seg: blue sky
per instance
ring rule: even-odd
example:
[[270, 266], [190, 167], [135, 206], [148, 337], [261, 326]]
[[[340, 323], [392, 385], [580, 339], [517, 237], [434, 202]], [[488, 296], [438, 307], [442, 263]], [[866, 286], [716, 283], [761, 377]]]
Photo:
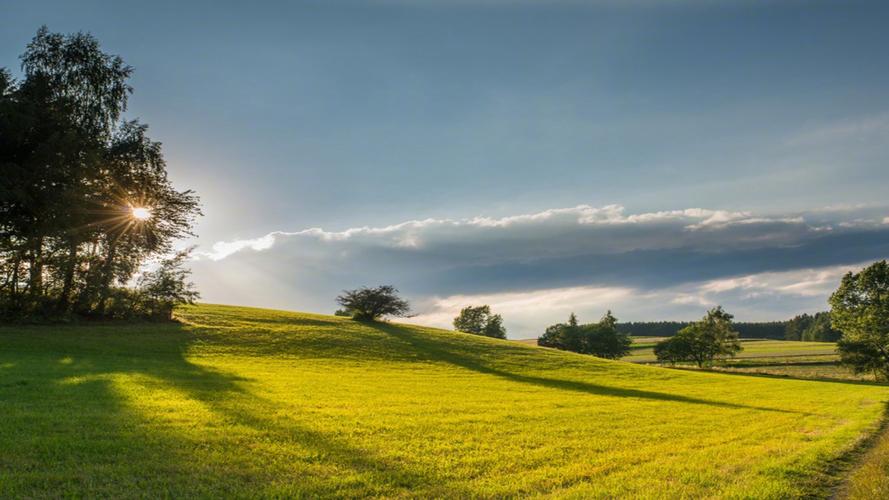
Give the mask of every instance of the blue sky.
[[[206, 215], [198, 228], [203, 258], [194, 274], [206, 300], [328, 311], [337, 289], [392, 281], [412, 298], [423, 321], [441, 324], [458, 302], [487, 300], [514, 314], [506, 323], [517, 336], [529, 336], [569, 309], [593, 319], [610, 306], [623, 319], [693, 318], [717, 301], [738, 312], [739, 319], [771, 319], [823, 308], [834, 273], [887, 255], [886, 188], [889, 177], [889, 7], [880, 2], [526, 1], [421, 0], [361, 2], [4, 2], [0, 25], [0, 64], [17, 69], [17, 57], [41, 23], [58, 32], [89, 31], [135, 68], [129, 117], [140, 117], [163, 144], [173, 180], [202, 194]], [[221, 248], [242, 248], [221, 258], [216, 244]]]

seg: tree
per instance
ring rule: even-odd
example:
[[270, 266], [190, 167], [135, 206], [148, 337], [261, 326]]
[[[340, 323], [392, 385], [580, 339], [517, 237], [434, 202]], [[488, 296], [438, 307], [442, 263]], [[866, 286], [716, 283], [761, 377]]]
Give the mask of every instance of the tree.
[[570, 315], [567, 323], [561, 323], [549, 326], [542, 336], [538, 338], [538, 345], [611, 359], [616, 359], [624, 356], [630, 352], [631, 340], [627, 334], [618, 330], [616, 319], [609, 310], [598, 323], [579, 325], [575, 313]]
[[459, 314], [453, 321], [453, 325], [456, 330], [467, 333], [503, 339], [506, 339], [506, 331], [502, 324], [502, 317], [498, 314], [492, 314], [489, 305], [475, 307], [469, 306], [462, 309]]
[[823, 311], [812, 315], [804, 314], [796, 316], [786, 323], [785, 336], [786, 340], [820, 341], [835, 342], [840, 338], [841, 333], [831, 327], [830, 312]]
[[191, 272], [184, 268], [183, 264], [193, 249], [189, 248], [161, 261], [157, 269], [153, 271], [144, 273], [139, 280], [137, 291], [139, 297], [141, 312], [146, 316], [158, 319], [170, 320], [175, 306], [185, 304], [193, 304], [200, 296], [188, 278]]
[[671, 363], [690, 361], [694, 362], [700, 367], [712, 364], [712, 361], [734, 356], [742, 349], [739, 339], [739, 335], [732, 327], [733, 316], [724, 311], [720, 305], [708, 311], [702, 320], [693, 323], [679, 331], [676, 335], [657, 344], [655, 348], [655, 353], [659, 361]]
[[409, 314], [409, 303], [398, 296], [398, 290], [390, 285], [383, 285], [374, 288], [364, 287], [353, 290], [344, 290], [342, 294], [336, 298], [337, 303], [351, 314], [354, 319], [373, 321], [385, 316], [405, 316]]
[[828, 342], [836, 342], [841, 338], [842, 333], [832, 327], [830, 313], [826, 311], [815, 313], [810, 324], [801, 334], [801, 340], [805, 341]]
[[848, 272], [842, 279], [840, 286], [831, 296], [829, 300], [831, 307], [830, 315], [832, 327], [843, 333], [837, 345], [841, 362], [852, 367], [856, 373], [873, 372], [878, 378], [889, 379], [889, 264], [884, 260], [875, 263], [857, 273]]
[[654, 348], [654, 352], [659, 362], [673, 364], [694, 359], [693, 356], [695, 341], [694, 335], [690, 332], [684, 330], [669, 338], [657, 343]]
[[[200, 210], [198, 197], [190, 191], [177, 191], [168, 180], [160, 144], [147, 138], [147, 126], [134, 121], [120, 121], [132, 89], [128, 83], [132, 70], [120, 57], [102, 52], [97, 40], [89, 34], [56, 35], [42, 26], [21, 57], [24, 78], [18, 83], [0, 69], [0, 274], [0, 314], [9, 318], [73, 314], [114, 317], [107, 309], [108, 302], [128, 295], [118, 288], [127, 288], [144, 262], [170, 254], [175, 239], [189, 235]], [[151, 216], [134, 217], [136, 206]]]
[[597, 324], [587, 325], [584, 328], [585, 352], [592, 355], [609, 359], [618, 359], [628, 354], [630, 350], [631, 340], [628, 335], [620, 331], [616, 328], [617, 320], [609, 309]]
[[811, 327], [813, 318], [810, 314], [804, 314], [796, 316], [787, 322], [784, 336], [786, 340], [794, 340], [798, 341], [802, 339], [804, 332]]

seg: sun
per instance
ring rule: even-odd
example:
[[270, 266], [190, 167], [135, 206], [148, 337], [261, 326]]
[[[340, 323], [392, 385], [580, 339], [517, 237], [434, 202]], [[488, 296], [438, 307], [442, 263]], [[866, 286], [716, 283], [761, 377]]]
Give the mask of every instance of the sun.
[[150, 208], [142, 207], [131, 207], [131, 216], [137, 220], [144, 221], [150, 219], [152, 214]]

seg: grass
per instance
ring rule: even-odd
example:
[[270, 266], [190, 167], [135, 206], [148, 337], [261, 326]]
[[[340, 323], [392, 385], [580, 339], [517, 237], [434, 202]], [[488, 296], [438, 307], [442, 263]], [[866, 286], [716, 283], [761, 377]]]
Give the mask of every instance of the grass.
[[[783, 358], [801, 356], [835, 356], [836, 344], [829, 342], [811, 342], [772, 340], [746, 339], [741, 342], [743, 349], [735, 359], [769, 358]], [[645, 338], [634, 338], [632, 352], [623, 360], [640, 363], [652, 363], [657, 361], [653, 351], [654, 343]]]
[[525, 496], [550, 494], [575, 497], [743, 497], [782, 498], [826, 493], [838, 480], [824, 466], [842, 457], [876, 429], [889, 396], [889, 387], [865, 384], [766, 378], [660, 368], [595, 358], [434, 329], [394, 324], [362, 324], [341, 318], [247, 308], [201, 305], [179, 311], [183, 324], [2, 327], [0, 335], [0, 497], [112, 497]]
[[866, 500], [884, 498], [889, 498], [889, 428], [885, 428], [875, 440], [871, 447], [864, 455], [858, 466], [853, 470], [848, 479], [839, 492], [841, 497], [856, 500]]
[[[743, 350], [736, 357], [716, 364], [712, 369], [719, 371], [739, 373], [773, 375], [786, 377], [827, 380], [874, 381], [873, 373], [857, 374], [847, 367], [839, 364], [839, 357], [836, 352], [836, 344], [831, 342], [812, 342], [747, 339], [742, 341]], [[633, 362], [651, 364], [657, 362], [653, 352], [654, 343], [650, 337], [634, 337], [631, 353], [622, 360]]]

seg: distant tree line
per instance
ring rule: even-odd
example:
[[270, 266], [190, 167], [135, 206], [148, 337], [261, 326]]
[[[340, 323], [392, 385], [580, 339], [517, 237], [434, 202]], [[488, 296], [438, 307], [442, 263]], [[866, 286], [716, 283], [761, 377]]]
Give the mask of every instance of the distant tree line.
[[[656, 321], [652, 322], [635, 322], [619, 323], [617, 326], [619, 330], [633, 336], [668, 337], [675, 335], [681, 330], [691, 325], [693, 322], [673, 321]], [[785, 339], [788, 321], [773, 321], [771, 322], [736, 322], [732, 325], [742, 338], [773, 339]]]
[[[147, 126], [136, 121], [120, 121], [132, 89], [128, 83], [132, 70], [120, 57], [104, 53], [90, 34], [60, 35], [42, 27], [21, 56], [22, 79], [17, 82], [5, 68], [0, 68], [0, 316], [7, 319], [56, 317], [74, 314], [98, 317], [169, 316], [174, 305], [197, 297], [186, 279], [182, 255], [171, 256], [175, 239], [192, 234], [193, 221], [200, 214], [198, 197], [193, 192], [176, 190], [168, 179], [160, 144], [147, 137]], [[146, 262], [160, 260], [158, 268], [137, 279]]]
[[[741, 338], [785, 340], [820, 341], [836, 341], [841, 337], [841, 332], [831, 328], [830, 312], [825, 311], [812, 314], [803, 314], [786, 321], [756, 322], [733, 322], [733, 327], [739, 334]], [[621, 331], [633, 336], [668, 337], [676, 335], [681, 330], [690, 326], [693, 322], [667, 321], [657, 321], [653, 322], [636, 322], [618, 323], [617, 328]]]
[[813, 315], [805, 314], [796, 316], [786, 323], [785, 336], [786, 340], [819, 341], [826, 341], [833, 342], [838, 341], [841, 337], [843, 333], [838, 330], [834, 329], [831, 323], [831, 316], [830, 312], [824, 311]]

